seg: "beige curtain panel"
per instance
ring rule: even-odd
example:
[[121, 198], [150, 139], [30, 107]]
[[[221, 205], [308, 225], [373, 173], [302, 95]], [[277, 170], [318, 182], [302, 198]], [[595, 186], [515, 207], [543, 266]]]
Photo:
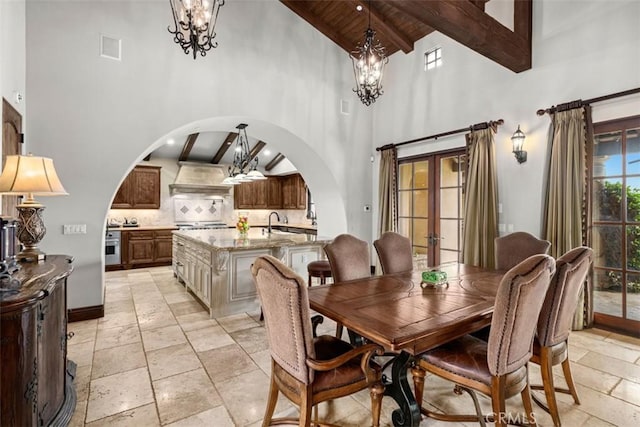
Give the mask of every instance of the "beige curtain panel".
[[397, 147], [391, 147], [381, 151], [381, 156], [379, 176], [379, 189], [378, 193], [379, 201], [379, 235], [387, 231], [397, 231], [397, 177]]
[[[543, 237], [551, 243], [550, 254], [556, 258], [576, 247], [590, 244], [586, 241], [587, 205], [587, 130], [591, 127], [589, 110], [585, 107], [556, 113], [551, 116], [548, 151], [547, 180], [543, 221]], [[593, 315], [591, 281], [587, 281], [579, 306], [574, 319], [574, 329], [580, 329], [591, 322]]]
[[492, 128], [472, 132], [467, 135], [467, 157], [468, 161], [465, 191], [463, 250], [463, 263], [488, 268], [495, 268], [495, 259], [494, 240], [498, 235], [498, 190], [494, 139]]

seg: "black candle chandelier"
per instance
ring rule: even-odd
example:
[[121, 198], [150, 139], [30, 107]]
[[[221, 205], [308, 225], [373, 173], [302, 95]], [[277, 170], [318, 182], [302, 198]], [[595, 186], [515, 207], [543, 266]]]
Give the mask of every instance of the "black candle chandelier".
[[258, 157], [251, 155], [248, 139], [246, 131], [247, 124], [242, 123], [235, 127], [238, 131], [234, 153], [233, 164], [228, 168], [229, 176], [222, 183], [234, 185], [255, 180], [267, 179], [261, 172], [257, 170], [258, 162]]
[[384, 67], [388, 61], [385, 53], [385, 49], [375, 37], [375, 32], [371, 27], [371, 6], [369, 0], [368, 5], [368, 26], [365, 32], [365, 37], [364, 42], [351, 52], [350, 56], [352, 60], [355, 78], [356, 82], [356, 86], [353, 90], [364, 104], [368, 106], [376, 100], [379, 96], [383, 94], [382, 87], [382, 82]]
[[169, 0], [171, 6], [174, 23], [174, 28], [168, 27], [168, 31], [173, 35], [174, 42], [180, 45], [187, 55], [191, 50], [195, 61], [198, 51], [202, 57], [212, 48], [216, 48], [218, 43], [213, 40], [216, 36], [215, 29], [219, 8], [224, 5], [225, 0]]

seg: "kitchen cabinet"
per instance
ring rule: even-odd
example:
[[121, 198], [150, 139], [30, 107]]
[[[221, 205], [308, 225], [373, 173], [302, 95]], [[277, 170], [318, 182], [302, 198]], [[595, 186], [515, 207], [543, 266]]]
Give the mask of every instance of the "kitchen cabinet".
[[282, 178], [282, 209], [306, 209], [307, 188], [300, 174], [292, 174], [294, 175], [289, 175]]
[[37, 263], [21, 263], [21, 269], [12, 276], [23, 284], [16, 292], [0, 293], [0, 342], [2, 350], [0, 354], [0, 404], [1, 426], [67, 426], [75, 409], [76, 395], [73, 379], [76, 365], [67, 359], [67, 302], [67, 278], [72, 272], [72, 258], [60, 255], [48, 255], [45, 261]]
[[111, 208], [114, 209], [160, 209], [160, 173], [161, 167], [157, 166], [143, 165], [137, 165], [125, 179], [116, 193]]
[[134, 268], [154, 266], [171, 265], [173, 248], [172, 241], [172, 229], [165, 229], [161, 230], [122, 230], [122, 268]]
[[306, 202], [307, 190], [303, 178], [298, 174], [281, 177], [270, 177], [266, 180], [258, 180], [237, 185], [234, 188], [234, 209], [306, 209]]

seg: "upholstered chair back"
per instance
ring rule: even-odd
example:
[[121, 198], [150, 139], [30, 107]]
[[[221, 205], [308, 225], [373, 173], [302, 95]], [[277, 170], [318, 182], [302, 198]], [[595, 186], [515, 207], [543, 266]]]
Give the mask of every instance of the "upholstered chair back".
[[384, 232], [378, 240], [375, 240], [373, 244], [376, 250], [384, 274], [389, 274], [407, 272], [413, 269], [412, 249], [410, 240], [406, 237], [394, 232]]
[[538, 322], [537, 336], [541, 346], [550, 347], [567, 340], [570, 332], [581, 289], [590, 270], [593, 254], [592, 248], [582, 246], [571, 250], [556, 260], [556, 271], [552, 279]]
[[306, 282], [292, 270], [277, 259], [269, 255], [256, 258], [251, 268], [264, 315], [266, 329], [271, 356], [273, 361], [295, 378], [305, 384], [310, 384], [313, 380], [313, 370], [309, 369], [306, 364], [307, 358], [315, 359], [315, 352], [313, 342]]
[[507, 272], [501, 281], [497, 292], [487, 348], [487, 359], [490, 373], [495, 376], [504, 375], [514, 371], [525, 365], [532, 356], [532, 347], [538, 317], [555, 268], [555, 260], [549, 255], [535, 255], [528, 258]]
[[347, 234], [341, 234], [334, 239], [331, 243], [324, 246], [324, 250], [331, 267], [334, 282], [352, 280], [370, 276], [371, 275], [369, 251], [369, 244], [365, 241], [359, 239], [354, 236]]
[[532, 255], [541, 254], [547, 254], [551, 246], [550, 241], [542, 240], [526, 232], [515, 232], [495, 239], [495, 247], [496, 269], [501, 270], [509, 270], [519, 263]]

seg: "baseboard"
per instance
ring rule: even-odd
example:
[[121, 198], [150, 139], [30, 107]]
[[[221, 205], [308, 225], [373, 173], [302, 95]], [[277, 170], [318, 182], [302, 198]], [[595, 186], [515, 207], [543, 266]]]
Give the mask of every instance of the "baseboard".
[[68, 323], [74, 322], [95, 319], [99, 318], [104, 317], [104, 305], [99, 305], [97, 306], [92, 306], [70, 309], [68, 311]]

